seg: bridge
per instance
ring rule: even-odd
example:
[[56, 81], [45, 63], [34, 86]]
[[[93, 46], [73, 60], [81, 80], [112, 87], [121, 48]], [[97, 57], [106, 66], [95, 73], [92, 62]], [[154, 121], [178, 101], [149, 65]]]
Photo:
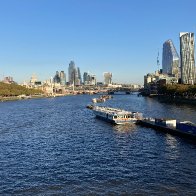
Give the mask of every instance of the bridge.
[[114, 88], [116, 89], [112, 88], [107, 90], [107, 93], [110, 94], [114, 94], [116, 92], [122, 92], [126, 94], [130, 94], [134, 92], [138, 92], [139, 90], [140, 89], [135, 89], [128, 87], [117, 87], [119, 88]]

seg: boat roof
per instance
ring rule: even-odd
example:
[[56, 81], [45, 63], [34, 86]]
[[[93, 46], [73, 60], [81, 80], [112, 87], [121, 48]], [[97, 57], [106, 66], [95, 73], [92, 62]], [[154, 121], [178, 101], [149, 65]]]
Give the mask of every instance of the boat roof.
[[121, 109], [107, 107], [101, 106], [103, 107], [97, 106], [95, 108], [96, 111], [99, 111], [107, 113], [114, 115], [117, 115], [122, 114], [120, 115], [127, 114], [132, 114], [132, 112], [123, 110]]

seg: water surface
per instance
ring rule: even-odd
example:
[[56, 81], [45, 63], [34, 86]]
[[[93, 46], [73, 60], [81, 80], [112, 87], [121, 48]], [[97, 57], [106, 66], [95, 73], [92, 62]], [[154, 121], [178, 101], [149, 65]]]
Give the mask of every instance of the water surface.
[[[48, 99], [39, 99], [0, 103], [0, 195], [124, 195], [196, 195], [196, 144], [192, 141], [160, 132], [155, 130], [134, 125], [130, 126], [125, 125], [115, 126], [94, 118], [92, 111], [85, 108], [87, 104], [91, 103], [92, 96], [84, 95], [79, 96], [71, 96]], [[114, 95], [114, 98], [104, 103], [104, 105], [121, 108], [133, 111], [143, 112], [144, 116], [176, 118], [178, 120], [189, 120], [196, 123], [196, 108], [191, 106], [185, 105], [164, 104], [150, 98], [140, 97], [136, 95]]]

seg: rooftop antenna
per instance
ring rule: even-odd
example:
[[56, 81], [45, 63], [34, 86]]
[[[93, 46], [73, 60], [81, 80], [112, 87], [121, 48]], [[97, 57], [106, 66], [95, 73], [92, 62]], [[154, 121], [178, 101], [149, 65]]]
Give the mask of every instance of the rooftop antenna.
[[159, 65], [160, 67], [159, 58], [159, 49], [158, 51], [157, 61], [158, 73], [159, 71]]

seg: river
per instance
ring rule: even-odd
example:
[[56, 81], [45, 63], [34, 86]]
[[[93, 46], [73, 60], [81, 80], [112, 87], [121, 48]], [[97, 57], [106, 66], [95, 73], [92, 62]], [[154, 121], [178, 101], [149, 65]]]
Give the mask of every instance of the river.
[[[71, 96], [43, 99], [35, 99], [0, 103], [0, 195], [196, 195], [196, 143], [189, 140], [150, 129], [134, 125], [121, 125], [115, 126], [107, 123], [95, 118], [91, 110], [86, 109], [86, 105], [91, 103], [92, 98], [98, 96], [82, 95]], [[181, 121], [188, 120], [196, 123], [196, 106], [168, 104], [160, 103], [152, 98], [142, 97], [134, 95], [114, 95], [113, 99], [109, 100], [102, 105], [126, 109], [126, 110], [142, 112], [145, 117], [158, 117], [175, 118]]]

